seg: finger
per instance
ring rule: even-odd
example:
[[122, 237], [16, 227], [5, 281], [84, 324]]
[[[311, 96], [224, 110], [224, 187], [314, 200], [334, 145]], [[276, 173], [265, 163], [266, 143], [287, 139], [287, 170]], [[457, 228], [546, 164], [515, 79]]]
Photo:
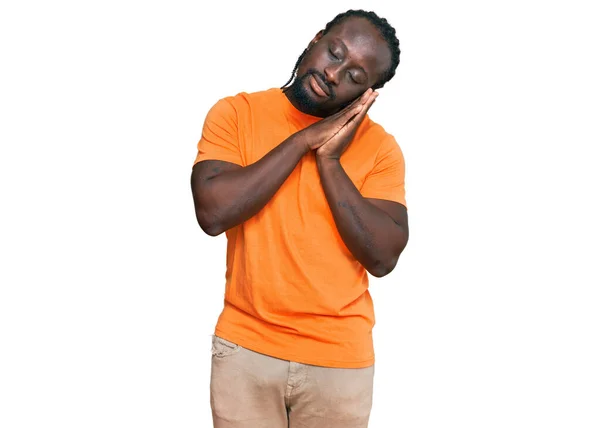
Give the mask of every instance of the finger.
[[348, 120], [356, 120], [360, 122], [364, 117], [369, 109], [372, 105], [379, 94], [375, 91], [369, 88], [363, 95], [359, 98], [362, 102], [353, 107], [353, 109], [345, 115], [344, 119]]
[[372, 95], [374, 91], [370, 88], [361, 95], [350, 104], [340, 111], [331, 117], [332, 120], [337, 121], [344, 123], [351, 119], [359, 113], [360, 113], [369, 99]]
[[369, 88], [359, 97], [359, 101], [364, 104], [374, 92], [371, 88]]
[[349, 109], [342, 114], [339, 119], [341, 123], [345, 123], [349, 121], [360, 113], [364, 108], [364, 104], [360, 103], [354, 105]]
[[368, 99], [370, 95], [374, 92], [371, 88], [369, 88], [362, 94], [354, 100], [348, 105], [343, 109], [336, 114], [339, 116], [341, 116], [346, 112], [353, 109], [355, 107], [360, 104], [364, 104]]
[[377, 92], [373, 91], [362, 107], [351, 119], [353, 122], [355, 121], [360, 123], [363, 120], [371, 106], [372, 106], [379, 94]]
[[365, 105], [366, 109], [368, 110], [373, 104], [379, 95], [379, 93], [375, 91], [373, 91], [369, 98], [366, 100]]
[[359, 104], [363, 104], [363, 105], [368, 101], [370, 96], [372, 95], [374, 91], [370, 88], [369, 88], [359, 97], [354, 101], [354, 103]]

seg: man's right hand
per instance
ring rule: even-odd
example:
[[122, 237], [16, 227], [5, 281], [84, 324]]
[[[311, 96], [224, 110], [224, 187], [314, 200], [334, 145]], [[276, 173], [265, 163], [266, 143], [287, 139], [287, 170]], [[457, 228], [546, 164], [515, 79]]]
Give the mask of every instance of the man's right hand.
[[353, 118], [360, 113], [368, 99], [372, 91], [368, 90], [350, 104], [340, 111], [319, 121], [296, 133], [293, 137], [300, 140], [310, 150], [316, 150], [328, 141], [334, 136]]

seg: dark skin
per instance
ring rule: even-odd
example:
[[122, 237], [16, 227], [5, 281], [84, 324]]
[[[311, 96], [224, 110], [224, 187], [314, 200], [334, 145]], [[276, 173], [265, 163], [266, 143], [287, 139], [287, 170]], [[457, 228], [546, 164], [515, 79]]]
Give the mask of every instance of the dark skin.
[[[308, 51], [299, 66], [296, 80], [304, 90], [307, 97], [311, 99], [314, 107], [307, 109], [296, 100], [290, 92], [286, 93], [292, 104], [298, 109], [308, 114], [320, 117], [326, 117], [336, 112], [361, 95], [376, 84], [391, 64], [391, 54], [385, 41], [379, 34], [377, 29], [367, 20], [363, 18], [349, 18], [333, 28], [324, 36], [322, 31], [317, 34], [309, 46]], [[315, 71], [326, 81], [322, 82], [325, 92], [331, 92], [325, 97], [317, 95], [311, 88], [311, 76], [306, 75], [311, 71]]]
[[[290, 136], [256, 163], [243, 167], [227, 162], [210, 160], [197, 163], [193, 169], [191, 181], [197, 220], [207, 234], [215, 236], [246, 221], [262, 209], [292, 172], [302, 157], [311, 152], [315, 154], [322, 185], [339, 233], [349, 250], [368, 272], [377, 277], [382, 277], [393, 270], [408, 239], [408, 222], [406, 208], [401, 204], [391, 201], [363, 197], [345, 172], [339, 158], [351, 142], [355, 132], [378, 95], [371, 89], [390, 65], [391, 55], [385, 41], [367, 19], [352, 17], [335, 26], [325, 35], [320, 31], [311, 42], [308, 51], [299, 66], [296, 82], [301, 91], [287, 91], [286, 95], [294, 106], [305, 113], [325, 118], [320, 121]], [[299, 92], [304, 100], [295, 97]]]

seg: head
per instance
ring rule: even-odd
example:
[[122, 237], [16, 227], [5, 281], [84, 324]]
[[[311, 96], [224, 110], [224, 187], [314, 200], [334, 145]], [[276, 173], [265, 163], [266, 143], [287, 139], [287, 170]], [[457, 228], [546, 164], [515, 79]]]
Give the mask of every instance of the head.
[[[320, 117], [326, 117], [344, 108], [369, 88], [379, 89], [394, 76], [399, 62], [400, 51], [394, 28], [383, 18], [378, 17], [375, 13], [361, 10], [350, 10], [337, 16], [326, 25], [325, 29], [319, 31], [298, 59], [291, 77], [283, 88], [290, 101], [303, 112]], [[287, 86], [292, 79], [292, 84]]]

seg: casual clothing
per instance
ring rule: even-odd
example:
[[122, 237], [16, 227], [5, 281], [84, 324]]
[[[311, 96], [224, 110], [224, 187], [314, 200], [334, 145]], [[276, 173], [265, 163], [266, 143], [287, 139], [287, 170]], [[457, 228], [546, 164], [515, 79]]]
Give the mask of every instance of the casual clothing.
[[[322, 188], [314, 153], [304, 156], [282, 186], [260, 212], [245, 222], [227, 231], [226, 286], [224, 308], [216, 325], [215, 334], [247, 349], [279, 359], [317, 366], [339, 368], [365, 368], [374, 365], [372, 330], [375, 322], [373, 304], [368, 288], [368, 273], [347, 248], [339, 234]], [[321, 119], [296, 110], [279, 88], [255, 93], [243, 93], [218, 101], [209, 112], [205, 121], [196, 160], [220, 160], [246, 166], [256, 162], [291, 135]], [[390, 200], [406, 205], [404, 186], [404, 157], [394, 138], [367, 116], [359, 127], [352, 142], [340, 158], [343, 168], [364, 197]]]
[[213, 422], [215, 428], [367, 428], [372, 405], [374, 366], [357, 369], [320, 367], [282, 360], [254, 352], [217, 336], [213, 336], [210, 390]]

